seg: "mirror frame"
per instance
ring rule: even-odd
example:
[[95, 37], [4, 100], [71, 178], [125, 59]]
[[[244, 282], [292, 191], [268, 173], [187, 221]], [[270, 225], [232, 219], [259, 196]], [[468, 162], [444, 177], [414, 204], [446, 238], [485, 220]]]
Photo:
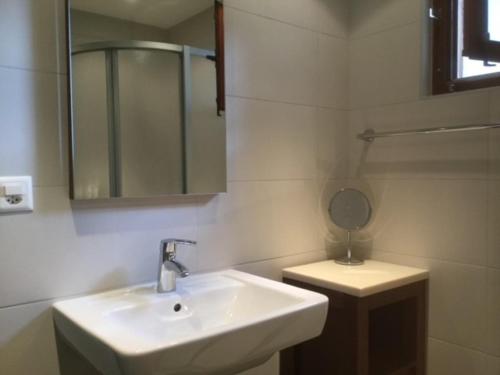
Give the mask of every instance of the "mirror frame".
[[[74, 133], [73, 125], [72, 80], [72, 75], [71, 54], [72, 50], [71, 25], [71, 0], [65, 0], [65, 25], [66, 47], [66, 62], [67, 80], [66, 84], [67, 96], [68, 142], [68, 149], [69, 161], [68, 159], [69, 196], [71, 200], [82, 200], [74, 198], [74, 151], [73, 147]], [[215, 61], [216, 65], [217, 105], [217, 116], [223, 116], [225, 112], [225, 50], [224, 27], [224, 9], [223, 0], [214, 0], [215, 47], [216, 55]], [[191, 194], [183, 194], [166, 194], [161, 196], [186, 196]], [[129, 197], [109, 197], [103, 199], [107, 200], [112, 199], [126, 199]], [[134, 199], [149, 198], [148, 197], [134, 197]]]

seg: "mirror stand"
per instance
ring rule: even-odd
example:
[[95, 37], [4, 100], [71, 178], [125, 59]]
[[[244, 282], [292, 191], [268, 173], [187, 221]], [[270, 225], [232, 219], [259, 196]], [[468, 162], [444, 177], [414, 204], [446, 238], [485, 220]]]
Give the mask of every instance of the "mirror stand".
[[340, 258], [335, 259], [335, 263], [343, 265], [350, 265], [352, 266], [361, 265], [365, 262], [352, 257], [351, 244], [351, 232], [349, 229], [347, 232], [347, 255]]

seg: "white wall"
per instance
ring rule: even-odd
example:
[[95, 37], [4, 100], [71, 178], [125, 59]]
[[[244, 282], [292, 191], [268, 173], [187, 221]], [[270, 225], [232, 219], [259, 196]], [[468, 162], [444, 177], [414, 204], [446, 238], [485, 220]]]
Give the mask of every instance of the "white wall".
[[351, 183], [365, 189], [375, 200], [375, 218], [358, 243], [369, 256], [386, 261], [430, 268], [429, 375], [500, 375], [500, 238], [498, 234], [500, 199], [498, 164], [500, 137], [498, 131], [384, 139], [378, 139], [369, 147], [354, 138], [356, 134], [368, 128], [385, 130], [479, 123], [500, 120], [500, 89], [494, 89], [431, 97], [422, 96], [424, 85], [421, 78], [426, 66], [421, 64], [423, 37], [424, 14], [421, 0], [356, 0], [351, 2], [350, 47], [350, 136], [351, 144], [350, 173]]
[[[55, 299], [154, 279], [159, 239], [170, 237], [190, 238], [200, 242], [195, 249], [180, 249], [180, 257], [194, 272], [232, 266], [278, 279], [281, 267], [323, 259], [327, 232], [319, 210], [320, 195], [327, 180], [347, 177], [347, 60], [347, 2], [334, 0], [226, 0], [227, 82], [228, 193], [215, 196], [134, 200], [96, 203], [71, 203], [68, 198], [66, 84], [63, 0], [0, 0], [0, 175], [33, 175], [35, 187], [35, 211], [31, 214], [0, 216], [0, 373], [8, 375], [58, 374], [49, 306]], [[261, 374], [276, 374], [275, 360], [259, 370]]]

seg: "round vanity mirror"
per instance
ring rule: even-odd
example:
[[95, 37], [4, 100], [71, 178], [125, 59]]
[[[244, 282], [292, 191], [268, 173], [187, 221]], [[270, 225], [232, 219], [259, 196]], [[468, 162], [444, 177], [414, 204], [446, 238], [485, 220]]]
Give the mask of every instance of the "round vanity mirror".
[[334, 224], [347, 231], [348, 244], [347, 249], [347, 255], [334, 261], [340, 264], [349, 265], [358, 265], [363, 264], [363, 261], [353, 258], [351, 254], [351, 232], [359, 230], [365, 227], [368, 223], [371, 217], [372, 209], [369, 201], [365, 194], [358, 190], [350, 188], [343, 188], [334, 195], [330, 202], [329, 209], [330, 218]]

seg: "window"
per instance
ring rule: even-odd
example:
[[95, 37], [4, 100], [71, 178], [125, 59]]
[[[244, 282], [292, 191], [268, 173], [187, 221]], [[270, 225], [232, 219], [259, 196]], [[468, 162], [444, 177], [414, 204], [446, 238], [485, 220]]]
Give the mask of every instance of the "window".
[[500, 86], [500, 0], [433, 0], [430, 15], [432, 20], [433, 36], [433, 59], [432, 86], [433, 94], [439, 94], [493, 86]]

